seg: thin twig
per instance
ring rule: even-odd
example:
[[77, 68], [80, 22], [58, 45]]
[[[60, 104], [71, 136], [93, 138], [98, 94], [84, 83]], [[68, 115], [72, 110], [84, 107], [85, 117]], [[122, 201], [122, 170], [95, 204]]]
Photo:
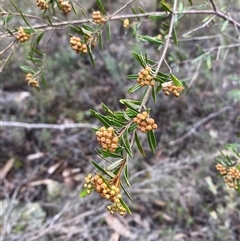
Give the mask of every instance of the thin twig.
[[238, 22], [229, 16], [222, 12], [218, 10], [218, 9], [214, 1], [213, 0], [209, 0], [213, 8], [214, 12], [215, 15], [223, 19], [228, 21], [230, 23], [239, 28], [240, 28], [240, 22]]
[[191, 80], [189, 86], [188, 84], [188, 88], [190, 88], [198, 77], [199, 75], [199, 71], [202, 64], [203, 59], [200, 59], [199, 63], [198, 64], [194, 74]]
[[[162, 54], [158, 62], [158, 64], [156, 68], [155, 73], [153, 77], [155, 77], [159, 71], [163, 61], [164, 61], [167, 51], [168, 50], [171, 38], [174, 26], [175, 12], [176, 12], [177, 0], [174, 1], [173, 10], [171, 11], [173, 11], [171, 20], [168, 33], [165, 38], [167, 38], [165, 44]], [[141, 110], [143, 106], [145, 106], [149, 98], [150, 92], [151, 94], [152, 86], [149, 86], [148, 90], [147, 90], [146, 94], [145, 94], [141, 104], [140, 108]]]
[[[33, 29], [41, 29], [46, 31], [50, 31], [56, 29], [61, 29], [68, 26], [69, 24], [74, 25], [81, 24], [89, 22], [89, 20], [87, 19], [81, 19], [79, 20], [75, 20], [58, 22], [58, 23], [47, 24], [32, 26]], [[232, 24], [238, 28], [240, 28], [240, 22], [238, 22], [229, 16], [227, 16], [223, 13], [219, 11], [209, 10], [186, 10], [181, 12], [181, 14], [203, 14], [216, 15], [221, 18], [227, 20]], [[132, 18], [139, 18], [153, 16], [169, 16], [169, 13], [163, 12], [164, 11], [161, 11], [157, 12], [150, 12], [134, 14], [126, 14], [112, 17], [111, 20], [118, 20], [127, 18], [131, 19]], [[13, 36], [9, 34], [0, 34], [0, 39], [11, 36]], [[177, 11], [175, 11], [175, 15], [176, 14], [180, 13]]]
[[216, 16], [215, 15], [213, 16], [207, 21], [203, 24], [202, 25], [195, 28], [182, 35], [182, 37], [184, 37], [191, 34], [196, 31], [198, 31], [198, 30], [206, 27]]
[[123, 6], [111, 15], [110, 15], [109, 19], [110, 19], [114, 16], [116, 15], [123, 10], [129, 5], [135, 1], [136, 0], [131, 0]]
[[80, 123], [58, 124], [54, 124], [36, 123], [29, 123], [5, 121], [0, 121], [0, 126], [3, 127], [21, 128], [32, 129], [57, 129], [62, 131], [66, 129], [79, 128], [96, 128], [97, 126], [92, 124]]
[[224, 107], [218, 111], [210, 114], [206, 117], [202, 119], [196, 123], [184, 134], [179, 138], [175, 140], [168, 143], [169, 146], [173, 146], [180, 143], [187, 138], [194, 134], [197, 128], [199, 128], [199, 127], [207, 122], [212, 119], [227, 111], [231, 110], [233, 108], [230, 106], [226, 106]]

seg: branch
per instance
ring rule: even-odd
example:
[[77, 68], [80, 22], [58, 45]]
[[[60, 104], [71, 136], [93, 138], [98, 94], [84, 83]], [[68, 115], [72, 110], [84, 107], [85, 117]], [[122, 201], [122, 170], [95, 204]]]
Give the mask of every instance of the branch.
[[214, 15], [215, 15], [221, 18], [226, 20], [230, 23], [239, 28], [240, 28], [240, 22], [238, 22], [229, 16], [222, 12], [218, 10], [218, 9], [214, 1], [215, 0], [209, 0], [211, 4], [214, 11]]
[[[177, 4], [177, 0], [175, 0], [174, 3], [172, 16], [168, 33], [166, 36], [167, 38], [162, 54], [158, 63], [157, 67], [155, 71], [154, 77], [156, 76], [159, 71], [163, 61], [164, 61], [167, 51], [169, 47], [169, 45], [171, 38], [174, 27], [174, 22], [176, 10]], [[151, 92], [152, 86], [149, 86], [148, 90], [147, 91], [141, 104], [140, 109], [146, 104], [149, 98], [149, 96]]]
[[30, 129], [57, 129], [62, 131], [66, 129], [79, 128], [95, 128], [98, 126], [91, 124], [80, 123], [64, 124], [54, 124], [36, 123], [29, 123], [5, 121], [0, 121], [0, 126], [3, 127], [23, 128]]
[[[47, 31], [58, 29], [61, 29], [68, 26], [69, 24], [74, 25], [81, 24], [89, 22], [89, 20], [87, 19], [79, 19], [81, 20], [61, 21], [63, 22], [52, 23], [52, 25], [48, 24], [45, 24], [32, 26], [33, 29], [41, 29]], [[205, 14], [210, 15], [208, 14], [216, 15], [221, 18], [225, 20], [227, 20], [232, 24], [237, 27], [240, 28], [240, 22], [238, 22], [229, 16], [227, 16], [223, 13], [218, 10], [217, 11], [211, 10], [187, 10], [180, 12], [175, 10], [175, 14]], [[119, 20], [127, 18], [131, 19], [132, 18], [140, 18], [152, 16], [169, 16], [169, 13], [167, 13], [163, 11], [158, 11], [160, 12], [150, 12], [134, 14], [127, 14], [115, 16], [111, 16], [111, 20]], [[11, 36], [13, 35], [7, 34], [2, 34], [1, 36], [0, 34], [0, 39]], [[17, 13], [11, 13], [14, 15], [20, 15]], [[25, 14], [22, 15], [24, 16], [29, 17]]]

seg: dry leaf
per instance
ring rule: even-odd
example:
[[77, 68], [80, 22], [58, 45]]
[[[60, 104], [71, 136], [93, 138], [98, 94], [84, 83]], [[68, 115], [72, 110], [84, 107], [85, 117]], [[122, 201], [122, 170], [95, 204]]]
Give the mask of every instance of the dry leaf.
[[40, 152], [37, 153], [28, 155], [26, 158], [27, 161], [32, 161], [36, 159], [38, 159], [44, 156], [44, 153]]
[[119, 241], [120, 236], [119, 233], [115, 232], [111, 235], [111, 236], [109, 240], [110, 241]]
[[12, 158], [8, 160], [6, 164], [5, 164], [3, 168], [0, 169], [0, 180], [2, 180], [6, 177], [7, 173], [11, 170], [14, 164], [15, 160], [16, 159]]
[[136, 237], [136, 235], [132, 233], [127, 229], [125, 225], [122, 224], [118, 218], [114, 216], [109, 214], [109, 215], [106, 216], [106, 221], [109, 226], [116, 232], [121, 235], [128, 238], [135, 239]]

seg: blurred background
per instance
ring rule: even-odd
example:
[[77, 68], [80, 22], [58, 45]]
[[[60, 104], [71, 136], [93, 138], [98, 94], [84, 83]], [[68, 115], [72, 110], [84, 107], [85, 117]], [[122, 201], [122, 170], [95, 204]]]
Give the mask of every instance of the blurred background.
[[[131, 51], [147, 53], [149, 58], [157, 62], [162, 54], [157, 47], [133, 38], [132, 26], [137, 25], [137, 19], [132, 20], [129, 28], [124, 29], [122, 21], [111, 21], [112, 41], [104, 40], [104, 50], [94, 49], [93, 54], [97, 66], [92, 66], [88, 56], [79, 56], [70, 47], [68, 34], [73, 34], [69, 28], [46, 32], [40, 46], [41, 50], [46, 53], [44, 72], [48, 87], [37, 90], [27, 85], [21, 65], [32, 65], [26, 58], [30, 49], [30, 42], [19, 45], [1, 74], [1, 119], [5, 122], [60, 124], [82, 123], [89, 124], [87, 128], [58, 129], [9, 127], [1, 126], [0, 163], [1, 179], [0, 196], [1, 200], [0, 229], [3, 240], [78, 241], [135, 240], [194, 241], [203, 240], [236, 241], [240, 236], [240, 198], [237, 192], [228, 188], [215, 169], [215, 161], [225, 143], [239, 142], [239, 108], [240, 91], [239, 30], [230, 24], [223, 29], [224, 20], [215, 18], [206, 25], [208, 15], [183, 15], [176, 25], [179, 42], [177, 47], [171, 41], [167, 59], [174, 74], [184, 82], [185, 90], [179, 98], [167, 96], [160, 92], [155, 103], [149, 102], [152, 116], [159, 127], [156, 133], [158, 144], [156, 154], [152, 155], [145, 136], [140, 136], [148, 157], [143, 158], [136, 149], [134, 156], [130, 161], [130, 180], [131, 186], [128, 190], [135, 202], [125, 199], [134, 214], [122, 217], [109, 215], [106, 209], [107, 202], [94, 193], [84, 198], [79, 198], [79, 194], [82, 190], [85, 176], [93, 171], [90, 158], [104, 165], [94, 151], [98, 146], [91, 126], [98, 126], [99, 122], [90, 115], [89, 108], [103, 113], [101, 106], [102, 102], [114, 110], [120, 110], [124, 107], [118, 101], [122, 98], [139, 98], [140, 92], [128, 94], [126, 90], [136, 83], [126, 77], [130, 74], [137, 74], [141, 66], [132, 56]], [[155, 21], [143, 18], [137, 34], [163, 37], [167, 32], [162, 22], [169, 23], [170, 17]], [[217, 0], [216, 4], [239, 22], [240, 5], [235, 1]], [[146, 12], [162, 11], [157, 1], [138, 0], [132, 4], [137, 10], [140, 5]], [[14, 1], [26, 13], [40, 16], [40, 12], [34, 1]], [[112, 13], [124, 5], [127, 1], [108, 1], [103, 2], [108, 13]], [[98, 10], [95, 0], [78, 1], [90, 15], [93, 10]], [[57, 13], [57, 20], [67, 21], [85, 17], [71, 14], [67, 16]], [[14, 29], [25, 25], [21, 18], [14, 18], [9, 24], [9, 28]], [[2, 0], [2, 8], [16, 12], [10, 1]], [[209, 9], [204, 2], [194, 5], [194, 9]], [[12, 38], [3, 38], [1, 50], [11, 42]], [[126, 8], [120, 15], [131, 13], [131, 8]], [[182, 1], [184, 7], [190, 7], [188, 1]], [[31, 25], [38, 25], [37, 20], [31, 19]], [[161, 71], [168, 72], [167, 67], [163, 64]]]

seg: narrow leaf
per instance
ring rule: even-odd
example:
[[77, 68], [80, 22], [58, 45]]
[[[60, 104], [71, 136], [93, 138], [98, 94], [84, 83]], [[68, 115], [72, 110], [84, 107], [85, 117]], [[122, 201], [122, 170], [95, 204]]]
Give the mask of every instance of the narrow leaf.
[[126, 135], [123, 135], [121, 136], [122, 144], [124, 147], [127, 153], [132, 157], [133, 156], [132, 153], [128, 137], [128, 129], [126, 132]]
[[209, 55], [211, 54], [207, 55], [206, 60], [206, 62], [208, 69], [211, 69], [212, 65], [211, 59], [211, 55]]
[[178, 45], [178, 40], [176, 30], [174, 26], [173, 31], [173, 38], [175, 45]]
[[124, 159], [119, 159], [121, 160], [118, 160], [110, 164], [106, 169], [107, 171], [111, 171], [115, 169], [120, 166], [123, 160]]
[[6, 27], [7, 23], [11, 21], [15, 16], [10, 14], [4, 19], [3, 24], [6, 29]]
[[141, 144], [140, 140], [136, 131], [135, 132], [135, 140], [138, 148], [141, 154], [145, 157], [146, 157], [146, 155]]
[[88, 195], [88, 189], [84, 189], [79, 195], [79, 197], [84, 197]]
[[102, 115], [93, 110], [90, 110], [91, 114], [95, 117], [106, 127], [110, 127], [110, 124], [108, 120]]
[[36, 40], [36, 44], [38, 45], [45, 33], [46, 32], [43, 32], [39, 34]]
[[41, 74], [41, 83], [45, 89], [47, 86], [47, 85], [44, 73], [42, 71]]
[[91, 45], [87, 45], [88, 55], [90, 58], [92, 65], [95, 66], [95, 63], [92, 53]]
[[141, 88], [141, 85], [139, 84], [136, 85], [128, 89], [128, 93], [132, 93]]
[[101, 1], [100, 0], [96, 0], [98, 6], [103, 14], [107, 15], [107, 14], [103, 5]]
[[131, 184], [129, 182], [129, 173], [128, 166], [126, 163], [124, 171], [124, 178], [126, 182], [126, 183], [130, 188]]
[[106, 26], [107, 37], [108, 41], [111, 41], [111, 32], [110, 25], [110, 21], [107, 21]]
[[165, 2], [165, 0], [163, 0], [160, 2], [162, 7], [164, 11], [173, 13], [171, 9], [171, 5], [170, 4]]
[[99, 165], [93, 160], [91, 160], [92, 163], [95, 167], [97, 169], [102, 173], [110, 177], [114, 177], [116, 176], [112, 173], [108, 171], [107, 171]]
[[146, 41], [152, 44], [161, 45], [163, 45], [163, 41], [160, 39], [156, 37], [147, 36], [143, 35], [137, 35], [137, 38], [142, 41]]
[[154, 154], [155, 154], [156, 144], [156, 139], [154, 134], [152, 130], [147, 132], [147, 137], [150, 149], [151, 149]]
[[132, 197], [130, 195], [127, 191], [125, 187], [124, 187], [122, 183], [120, 183], [121, 186], [124, 192], [129, 199], [129, 200], [133, 201]]
[[227, 19], [223, 24], [221, 28], [221, 32], [223, 32], [226, 28], [229, 22]]
[[152, 86], [152, 92], [151, 90], [153, 100], [154, 100], [155, 103], [156, 101], [156, 88], [155, 90], [154, 86]]
[[127, 204], [122, 200], [124, 199], [120, 199], [120, 202], [127, 212], [129, 214], [131, 214], [132, 213], [130, 209]]
[[181, 82], [176, 76], [171, 73], [170, 74], [171, 80], [172, 80], [175, 86], [183, 86]]

